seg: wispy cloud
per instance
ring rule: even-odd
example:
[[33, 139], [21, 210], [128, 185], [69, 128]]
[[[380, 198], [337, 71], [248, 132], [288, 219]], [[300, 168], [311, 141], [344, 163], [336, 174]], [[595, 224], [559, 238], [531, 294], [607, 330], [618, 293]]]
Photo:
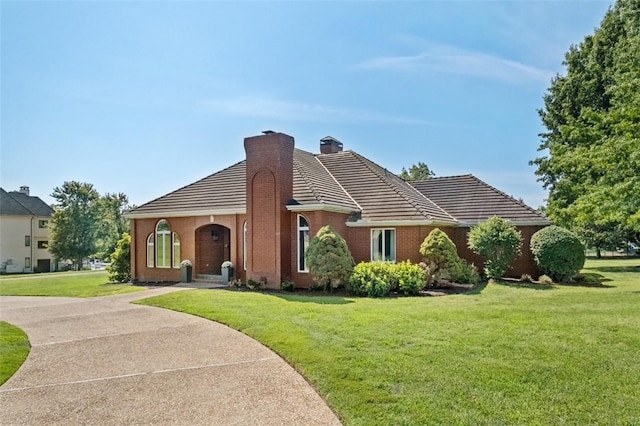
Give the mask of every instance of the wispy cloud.
[[379, 112], [358, 109], [340, 108], [324, 105], [293, 101], [281, 100], [260, 96], [245, 96], [220, 99], [206, 100], [204, 106], [205, 112], [267, 119], [312, 122], [380, 122], [406, 124], [429, 125], [447, 125], [444, 123], [438, 123], [418, 118], [397, 116]]
[[404, 72], [429, 72], [473, 76], [516, 83], [517, 82], [538, 81], [547, 83], [555, 72], [538, 68], [516, 61], [481, 52], [471, 51], [447, 45], [437, 45], [428, 47], [421, 52], [411, 56], [389, 56], [375, 58], [361, 63], [357, 66], [362, 69], [399, 71]]

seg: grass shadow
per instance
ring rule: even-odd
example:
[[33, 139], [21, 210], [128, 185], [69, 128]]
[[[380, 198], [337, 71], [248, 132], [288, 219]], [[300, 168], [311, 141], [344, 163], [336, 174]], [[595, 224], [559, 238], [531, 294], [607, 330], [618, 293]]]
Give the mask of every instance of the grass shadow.
[[501, 281], [496, 281], [492, 283], [492, 284], [510, 287], [513, 288], [519, 288], [540, 291], [547, 291], [556, 289], [552, 285], [538, 284], [533, 282], [511, 281], [503, 280], [499, 280]]
[[320, 304], [327, 305], [341, 305], [353, 303], [355, 302], [352, 300], [346, 299], [340, 296], [314, 295], [311, 294], [307, 295], [296, 294], [272, 293], [264, 293], [281, 299], [289, 302], [308, 303]]
[[464, 295], [478, 295], [482, 293], [487, 286], [489, 282], [481, 282], [477, 284], [472, 289], [466, 292], [459, 293], [459, 294]]
[[591, 270], [606, 273], [616, 273], [631, 272], [640, 273], [640, 265], [630, 266], [607, 266], [595, 267], [586, 268], [584, 269]]

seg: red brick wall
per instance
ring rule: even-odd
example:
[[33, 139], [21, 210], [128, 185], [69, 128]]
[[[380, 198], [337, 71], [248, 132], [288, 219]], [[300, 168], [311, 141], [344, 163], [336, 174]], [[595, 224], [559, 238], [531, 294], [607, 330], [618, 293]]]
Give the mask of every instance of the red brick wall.
[[291, 214], [285, 209], [293, 194], [293, 160], [294, 138], [281, 133], [274, 133], [253, 137], [245, 138], [247, 197], [248, 246], [247, 279], [258, 279], [263, 276], [267, 278], [267, 288], [279, 288], [282, 278], [291, 276], [291, 265], [289, 261], [291, 254]]

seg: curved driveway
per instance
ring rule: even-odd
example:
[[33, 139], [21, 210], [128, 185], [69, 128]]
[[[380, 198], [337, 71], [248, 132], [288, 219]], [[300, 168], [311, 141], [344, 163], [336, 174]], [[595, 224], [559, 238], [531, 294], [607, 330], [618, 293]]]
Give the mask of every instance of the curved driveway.
[[108, 424], [339, 425], [338, 419], [308, 383], [292, 368], [272, 351], [250, 338], [223, 325], [196, 317], [158, 308], [129, 304], [130, 301], [179, 290], [175, 288], [158, 288], [142, 292], [86, 299], [42, 297], [0, 297], [0, 319], [21, 327], [28, 334], [32, 347], [29, 356], [17, 373], [0, 388], [0, 423], [37, 425], [52, 424]]

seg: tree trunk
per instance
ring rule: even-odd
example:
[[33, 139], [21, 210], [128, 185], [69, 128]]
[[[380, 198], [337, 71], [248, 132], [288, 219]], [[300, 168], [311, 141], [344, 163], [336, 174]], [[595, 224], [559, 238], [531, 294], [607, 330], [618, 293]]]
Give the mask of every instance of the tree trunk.
[[596, 248], [596, 255], [598, 259], [601, 259], [601, 250], [600, 248]]

